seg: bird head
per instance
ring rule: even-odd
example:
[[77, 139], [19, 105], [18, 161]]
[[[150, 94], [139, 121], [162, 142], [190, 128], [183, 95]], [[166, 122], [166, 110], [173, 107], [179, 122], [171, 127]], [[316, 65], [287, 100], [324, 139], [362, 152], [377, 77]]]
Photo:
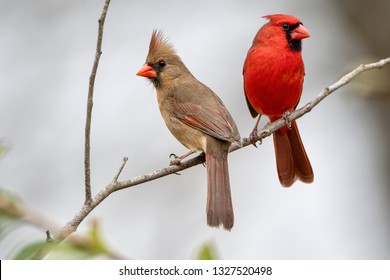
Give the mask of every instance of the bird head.
[[177, 54], [172, 45], [163, 35], [162, 31], [154, 30], [151, 39], [149, 47], [149, 51], [144, 65], [137, 73], [138, 76], [142, 76], [147, 78], [152, 81], [156, 88], [160, 87], [164, 84], [169, 82], [177, 78], [184, 73], [188, 71], [184, 64], [180, 58]]
[[262, 17], [270, 20], [268, 24], [266, 25], [268, 29], [272, 30], [276, 34], [284, 35], [290, 48], [295, 51], [301, 51], [302, 46], [301, 45], [301, 40], [310, 37], [309, 31], [305, 28], [300, 20], [294, 16], [281, 14], [276, 14], [272, 15], [269, 15]]

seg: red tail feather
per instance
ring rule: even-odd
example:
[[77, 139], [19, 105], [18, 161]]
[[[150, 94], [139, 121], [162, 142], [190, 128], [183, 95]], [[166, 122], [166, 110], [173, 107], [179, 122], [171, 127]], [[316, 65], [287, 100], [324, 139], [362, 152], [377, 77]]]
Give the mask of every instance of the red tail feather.
[[273, 134], [277, 167], [280, 182], [283, 186], [288, 187], [292, 185], [297, 179], [305, 183], [311, 183], [314, 179], [313, 171], [305, 150], [295, 121], [291, 122], [291, 129], [283, 128], [277, 131]]

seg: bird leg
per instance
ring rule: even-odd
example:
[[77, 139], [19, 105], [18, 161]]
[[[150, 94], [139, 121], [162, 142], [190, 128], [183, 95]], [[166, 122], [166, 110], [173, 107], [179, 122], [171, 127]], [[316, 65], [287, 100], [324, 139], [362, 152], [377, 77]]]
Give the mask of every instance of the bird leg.
[[[260, 113], [259, 116], [253, 129], [249, 136], [249, 140], [251, 144], [252, 143], [255, 147], [257, 147], [256, 142], [256, 140], [254, 139], [258, 138], [258, 126], [262, 115]], [[260, 144], [262, 143], [261, 139], [259, 140]]]
[[288, 129], [291, 130], [292, 128], [290, 117], [291, 113], [290, 111], [286, 111], [283, 115], [283, 118]]
[[185, 154], [181, 156], [178, 156], [174, 154], [175, 153], [170, 154], [169, 158], [175, 158], [172, 160], [170, 160], [170, 165], [180, 165], [181, 160], [182, 160], [192, 154], [196, 152], [191, 150]]

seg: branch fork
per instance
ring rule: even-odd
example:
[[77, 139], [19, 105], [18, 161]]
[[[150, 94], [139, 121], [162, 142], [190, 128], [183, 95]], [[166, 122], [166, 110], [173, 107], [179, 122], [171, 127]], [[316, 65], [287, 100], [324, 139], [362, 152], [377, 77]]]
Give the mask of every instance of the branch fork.
[[[203, 153], [193, 158], [184, 161], [180, 161], [180, 165], [173, 165], [122, 181], [117, 181], [128, 159], [127, 157], [123, 158], [122, 162], [111, 183], [104, 188], [92, 198], [90, 174], [90, 134], [92, 113], [94, 85], [100, 57], [102, 53], [101, 49], [103, 34], [103, 29], [110, 0], [106, 0], [103, 9], [99, 22], [98, 36], [95, 57], [89, 83], [87, 110], [85, 133], [85, 153], [84, 157], [85, 171], [85, 201], [80, 210], [76, 213], [72, 219], [68, 222], [51, 237], [49, 233], [47, 238], [59, 242], [65, 239], [72, 233], [76, 231], [80, 223], [88, 216], [90, 212], [112, 193], [124, 189], [128, 188], [166, 176], [187, 169], [205, 162], [205, 157]], [[379, 69], [390, 64], [390, 57], [373, 63], [367, 64], [362, 64], [352, 71], [345, 75], [335, 83], [323, 89], [317, 97], [303, 106], [299, 109], [292, 112], [288, 117], [289, 121], [291, 122], [301, 117], [309, 112], [330, 94], [348, 83], [358, 75], [363, 72], [374, 69]], [[256, 141], [260, 141], [270, 135], [277, 130], [286, 125], [286, 120], [282, 117], [281, 119], [267, 125], [257, 133], [257, 137]], [[252, 144], [247, 138], [243, 138], [242, 142], [242, 146], [235, 144], [231, 145], [230, 153]]]

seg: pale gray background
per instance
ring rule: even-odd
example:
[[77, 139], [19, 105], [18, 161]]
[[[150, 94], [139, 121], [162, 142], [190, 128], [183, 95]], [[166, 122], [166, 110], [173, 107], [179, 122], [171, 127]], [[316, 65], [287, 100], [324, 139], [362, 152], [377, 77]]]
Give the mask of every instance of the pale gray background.
[[[287, 190], [279, 185], [276, 171], [272, 138], [266, 138], [258, 149], [250, 147], [229, 155], [230, 173], [235, 211], [235, 225], [232, 232], [207, 228], [205, 220], [206, 170], [202, 165], [183, 172], [181, 176], [171, 176], [113, 194], [97, 208], [79, 228], [81, 233], [86, 230], [91, 219], [99, 219], [107, 243], [125, 256], [140, 259], [190, 259], [203, 242], [213, 242], [221, 259], [390, 259], [389, 154], [389, 103], [368, 97], [361, 84], [353, 83], [328, 98], [310, 113], [298, 121], [303, 141], [315, 172], [315, 182], [309, 186], [298, 182]], [[298, 16], [313, 36], [304, 41], [303, 55], [307, 72], [301, 105], [314, 98], [322, 89], [359, 64], [389, 55], [388, 19], [376, 13], [389, 14], [388, 1], [374, 1], [363, 11], [352, 11], [347, 1], [232, 1], [173, 1], [124, 1], [112, 0], [106, 20], [102, 56], [97, 76], [91, 138], [92, 181], [94, 194], [110, 182], [124, 155], [130, 158], [120, 178], [125, 179], [167, 166], [169, 153], [181, 154], [187, 151], [169, 133], [159, 113], [153, 87], [146, 80], [135, 75], [145, 60], [151, 33], [154, 28], [163, 29], [188, 67], [197, 78], [212, 88], [222, 99], [235, 119], [243, 138], [249, 134], [254, 124], [246, 107], [242, 85], [242, 65], [255, 33], [266, 21], [260, 16], [276, 13], [286, 13]], [[79, 210], [83, 201], [83, 151], [85, 116], [88, 82], [95, 51], [97, 23], [104, 1], [20, 1], [2, 0], [0, 14], [0, 136], [11, 149], [0, 161], [0, 187], [16, 192], [31, 207], [64, 224]], [[0, 257], [5, 259], [10, 251], [24, 242], [44, 237], [44, 231], [22, 227], [0, 239]], [[368, 34], [377, 35], [378, 41], [366, 37], [365, 30], [357, 22], [369, 23]], [[375, 46], [386, 50], [381, 54]]]

